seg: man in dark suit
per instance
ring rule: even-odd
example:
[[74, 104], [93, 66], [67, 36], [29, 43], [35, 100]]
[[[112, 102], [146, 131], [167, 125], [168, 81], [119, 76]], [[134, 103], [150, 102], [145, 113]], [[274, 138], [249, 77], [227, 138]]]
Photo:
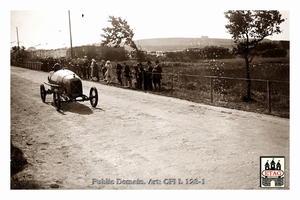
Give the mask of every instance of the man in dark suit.
[[157, 84], [158, 86], [158, 91], [161, 91], [161, 85], [162, 73], [162, 69], [160, 65], [158, 60], [156, 60], [156, 64], [154, 68], [153, 67], [152, 76], [153, 82], [155, 90], [157, 90]]

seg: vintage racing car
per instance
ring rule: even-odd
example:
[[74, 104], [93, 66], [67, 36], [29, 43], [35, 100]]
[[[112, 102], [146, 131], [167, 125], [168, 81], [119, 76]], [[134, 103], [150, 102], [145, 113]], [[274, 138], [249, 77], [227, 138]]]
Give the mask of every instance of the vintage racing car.
[[40, 95], [43, 102], [45, 102], [47, 94], [53, 94], [53, 101], [54, 105], [58, 111], [61, 109], [61, 103], [63, 102], [86, 101], [90, 101], [92, 107], [96, 107], [98, 103], [98, 92], [96, 87], [91, 87], [89, 97], [83, 94], [82, 80], [79, 76], [72, 71], [67, 69], [58, 69], [60, 64], [55, 64], [53, 68], [48, 77], [48, 82], [43, 82], [51, 88], [46, 90], [44, 84], [40, 84]]

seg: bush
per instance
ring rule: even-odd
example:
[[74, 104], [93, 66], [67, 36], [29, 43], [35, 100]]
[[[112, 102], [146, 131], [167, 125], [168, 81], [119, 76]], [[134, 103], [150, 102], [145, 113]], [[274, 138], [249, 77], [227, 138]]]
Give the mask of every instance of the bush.
[[187, 89], [190, 90], [196, 90], [197, 87], [197, 83], [193, 82], [188, 82], [187, 85]]
[[117, 50], [109, 50], [111, 51], [107, 51], [105, 54], [103, 59], [106, 60], [118, 60], [120, 61], [127, 60], [127, 58], [125, 52], [123, 53], [121, 53]]
[[286, 57], [287, 53], [286, 49], [278, 48], [274, 49], [270, 49], [263, 51], [260, 55], [263, 57]]
[[197, 60], [202, 59], [217, 59], [228, 58], [232, 58], [234, 57], [232, 53], [231, 54], [230, 49], [222, 47], [214, 46], [207, 46], [205, 47], [200, 49], [198, 48], [191, 48], [181, 52], [166, 52], [166, 58], [170, 61], [179, 61], [188, 62]]

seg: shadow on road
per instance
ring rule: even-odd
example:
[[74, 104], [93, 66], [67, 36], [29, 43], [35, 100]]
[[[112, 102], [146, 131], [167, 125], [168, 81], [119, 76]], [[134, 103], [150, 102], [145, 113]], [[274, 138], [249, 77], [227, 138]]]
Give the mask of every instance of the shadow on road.
[[19, 148], [15, 146], [11, 143], [11, 176], [12, 176], [21, 171], [22, 171], [27, 163], [27, 161], [24, 157], [24, 156], [23, 152]]
[[88, 115], [93, 113], [92, 109], [89, 107], [82, 103], [76, 102], [71, 102], [67, 103], [62, 103], [61, 107], [61, 111], [64, 113], [67, 112], [71, 112], [84, 115]]
[[[60, 111], [58, 111], [60, 114], [65, 115], [65, 112], [71, 112], [79, 114], [86, 115], [93, 114], [92, 107], [90, 107], [82, 103], [78, 102], [62, 102], [61, 106]], [[47, 104], [53, 106], [53, 109], [56, 110], [56, 109], [52, 101], [48, 102], [44, 102]], [[96, 108], [94, 109], [99, 109], [103, 111], [104, 110], [100, 108]]]
[[[93, 108], [82, 103], [78, 102], [62, 102], [61, 108], [60, 111], [58, 111], [60, 114], [65, 115], [65, 112], [71, 112], [84, 115], [88, 115], [93, 114], [93, 109], [101, 111], [106, 111], [99, 107]], [[44, 102], [47, 104], [53, 106], [54, 110], [56, 110], [56, 109], [52, 101], [48, 102]]]
[[20, 178], [13, 176], [20, 172], [24, 170], [25, 167], [28, 163], [21, 149], [15, 146], [11, 143], [11, 179], [10, 186], [11, 184], [11, 189], [43, 189], [35, 180], [25, 179], [27, 178], [18, 179]]

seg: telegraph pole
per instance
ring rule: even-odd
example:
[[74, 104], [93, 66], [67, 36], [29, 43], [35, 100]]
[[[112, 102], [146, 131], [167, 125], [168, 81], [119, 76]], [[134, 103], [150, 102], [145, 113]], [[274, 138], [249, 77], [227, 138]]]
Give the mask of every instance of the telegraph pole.
[[68, 10], [69, 24], [70, 39], [70, 45], [71, 55], [71, 59], [73, 59], [73, 54], [72, 45], [72, 41], [71, 26], [70, 11], [71, 10]]
[[17, 39], [17, 43], [18, 47], [17, 51], [18, 49], [17, 53], [18, 57], [18, 61], [19, 61], [20, 53], [19, 54], [20, 49], [19, 44], [18, 29], [18, 27], [16, 27]]

